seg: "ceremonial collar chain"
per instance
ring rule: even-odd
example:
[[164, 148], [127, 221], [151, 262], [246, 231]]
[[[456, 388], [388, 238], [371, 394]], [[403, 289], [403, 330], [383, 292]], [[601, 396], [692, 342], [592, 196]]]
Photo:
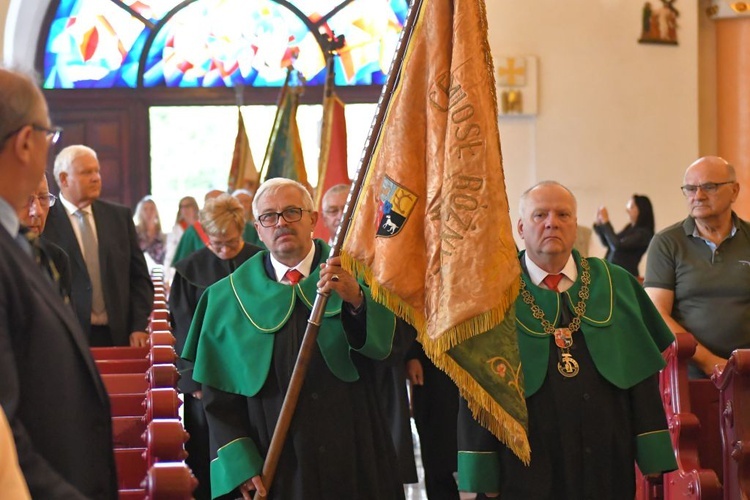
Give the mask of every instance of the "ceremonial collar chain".
[[530, 306], [533, 317], [540, 320], [545, 333], [554, 336], [556, 346], [559, 348], [558, 355], [558, 370], [563, 377], [571, 378], [576, 376], [579, 371], [579, 365], [570, 352], [573, 343], [572, 334], [580, 329], [581, 320], [586, 310], [586, 301], [589, 297], [589, 287], [591, 280], [589, 264], [585, 258], [581, 258], [581, 279], [582, 285], [578, 293], [579, 301], [574, 307], [575, 316], [567, 327], [556, 328], [544, 316], [544, 311], [536, 304], [532, 295], [526, 287], [525, 282], [521, 279], [520, 290], [523, 301]]
[[[578, 304], [573, 306], [574, 311], [576, 315], [567, 327], [571, 334], [580, 329], [581, 319], [586, 310], [586, 302], [589, 298], [589, 286], [591, 282], [590, 268], [586, 258], [582, 257], [580, 261], [582, 270], [581, 277], [581, 281], [582, 285], [578, 293], [579, 300]], [[525, 282], [521, 279], [520, 292], [524, 303], [530, 306], [533, 317], [540, 320], [546, 334], [555, 335], [555, 326], [544, 317], [544, 312], [535, 302], [534, 298], [526, 287]]]

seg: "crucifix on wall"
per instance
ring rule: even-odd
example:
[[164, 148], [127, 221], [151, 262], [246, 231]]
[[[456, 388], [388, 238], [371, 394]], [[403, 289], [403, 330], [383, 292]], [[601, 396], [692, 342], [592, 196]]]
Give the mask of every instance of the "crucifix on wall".
[[499, 112], [500, 116], [525, 115], [533, 115], [537, 113], [536, 79], [536, 58], [532, 56], [500, 56], [495, 59], [497, 92], [498, 96]]

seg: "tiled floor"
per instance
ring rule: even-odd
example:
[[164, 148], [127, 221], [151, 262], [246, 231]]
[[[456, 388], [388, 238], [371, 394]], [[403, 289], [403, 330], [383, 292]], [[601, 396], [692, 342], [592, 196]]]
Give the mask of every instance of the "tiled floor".
[[[406, 500], [429, 500], [424, 489], [424, 473], [421, 459], [421, 455], [418, 436], [412, 420], [412, 434], [414, 445], [415, 456], [419, 481], [418, 483], [414, 484], [405, 485], [404, 488]], [[460, 496], [461, 500], [473, 500], [476, 496], [472, 493], [461, 493]]]

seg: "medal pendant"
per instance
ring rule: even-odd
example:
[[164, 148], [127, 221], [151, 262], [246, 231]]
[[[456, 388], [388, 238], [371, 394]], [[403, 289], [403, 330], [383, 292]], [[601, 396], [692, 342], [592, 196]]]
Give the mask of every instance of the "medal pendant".
[[572, 334], [569, 328], [557, 328], [554, 333], [555, 343], [558, 348], [562, 349], [569, 348], [573, 345]]
[[567, 353], [562, 353], [562, 359], [558, 363], [558, 370], [563, 377], [571, 378], [576, 376], [579, 372], [579, 366], [571, 354]]

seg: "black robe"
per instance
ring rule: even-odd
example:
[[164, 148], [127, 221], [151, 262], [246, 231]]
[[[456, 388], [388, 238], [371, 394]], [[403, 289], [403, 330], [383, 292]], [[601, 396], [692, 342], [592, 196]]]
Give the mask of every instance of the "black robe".
[[[201, 296], [207, 287], [232, 273], [236, 268], [262, 249], [246, 242], [239, 254], [232, 259], [223, 260], [218, 257], [208, 248], [201, 249], [176, 264], [176, 273], [170, 290], [169, 303], [173, 330], [176, 340], [176, 352], [182, 352], [195, 309]], [[208, 435], [208, 428], [202, 402], [191, 395], [202, 387], [192, 379], [192, 363], [180, 358], [177, 363], [181, 376], [177, 386], [184, 394], [184, 423], [190, 438], [185, 447], [189, 455], [186, 460], [200, 484], [194, 493], [196, 500], [210, 500], [210, 467]]]
[[376, 386], [381, 398], [381, 404], [388, 422], [398, 459], [400, 477], [402, 482], [406, 484], [418, 482], [411, 427], [411, 420], [407, 387], [405, 365], [407, 352], [416, 339], [416, 331], [402, 320], [397, 319], [396, 332], [391, 353], [383, 362], [375, 362], [375, 376]]
[[[373, 361], [352, 350], [351, 356], [360, 376], [356, 382], [344, 382], [332, 374], [316, 345], [312, 353], [308, 371], [278, 465], [274, 481], [268, 492], [268, 500], [388, 500], [404, 498], [403, 487], [399, 478], [396, 454], [375, 387]], [[272, 364], [265, 383], [257, 395], [250, 397], [226, 392], [203, 385], [203, 401], [209, 424], [211, 440], [211, 458], [215, 460], [219, 448], [247, 435], [254, 442], [262, 456], [266, 456], [305, 330], [310, 312], [298, 299], [286, 325], [275, 333]], [[359, 315], [342, 312], [342, 322], [352, 344], [365, 337], [364, 320], [365, 312]], [[275, 274], [267, 254], [265, 266], [268, 279], [275, 280]], [[313, 266], [317, 266], [321, 258], [321, 251], [318, 245]]]
[[[632, 436], [654, 429], [665, 429], [667, 425], [661, 402], [657, 373], [628, 389], [620, 389], [609, 382], [598, 372], [580, 330], [573, 334], [573, 345], [569, 351], [580, 367], [578, 375], [572, 378], [562, 377], [557, 368], [559, 352], [551, 335], [546, 379], [537, 392], [526, 398], [529, 418], [529, 440], [531, 451], [531, 463], [527, 467], [506, 447], [474, 420], [464, 399], [459, 410], [459, 449], [466, 450], [499, 452], [501, 485], [500, 496], [503, 500], [632, 500], [635, 495], [635, 465], [636, 443]], [[569, 324], [572, 316], [568, 306], [562, 311], [560, 324]]]
[[421, 455], [424, 472], [424, 481], [427, 497], [431, 500], [459, 500], [458, 486], [453, 474], [457, 471], [457, 421], [459, 405], [459, 392], [457, 387], [447, 374], [435, 366], [425, 353], [421, 345], [415, 340], [407, 355], [407, 359], [417, 359], [423, 368], [423, 385], [412, 386], [412, 405], [415, 424], [419, 435]]

